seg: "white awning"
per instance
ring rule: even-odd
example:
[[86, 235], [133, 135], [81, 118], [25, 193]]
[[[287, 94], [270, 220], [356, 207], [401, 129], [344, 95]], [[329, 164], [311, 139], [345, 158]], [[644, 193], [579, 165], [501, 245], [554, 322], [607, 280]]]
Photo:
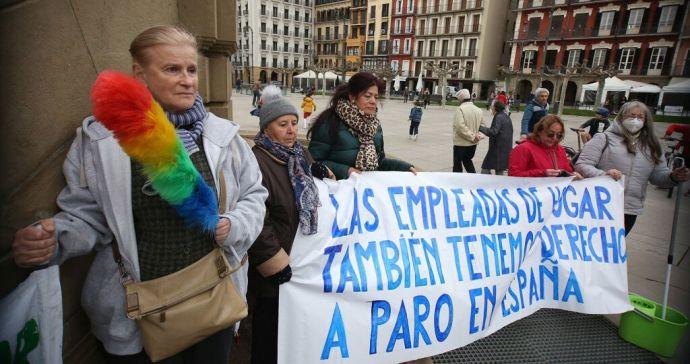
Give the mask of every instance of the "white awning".
[[634, 87], [629, 91], [632, 93], [653, 93], [657, 94], [661, 92], [661, 87], [651, 84], [645, 84], [640, 86]]
[[669, 85], [663, 87], [662, 90], [665, 93], [690, 93], [690, 79], [686, 78], [673, 78], [669, 84]]
[[[620, 79], [616, 77], [610, 77], [605, 80], [604, 91], [629, 91], [632, 87], [631, 85]], [[583, 85], [583, 90], [588, 91], [597, 91], [599, 85], [598, 81], [593, 83]]]
[[298, 75], [293, 77], [294, 78], [299, 78], [297, 79], [306, 78], [310, 78], [312, 79], [316, 77], [316, 73], [315, 72], [310, 70]]

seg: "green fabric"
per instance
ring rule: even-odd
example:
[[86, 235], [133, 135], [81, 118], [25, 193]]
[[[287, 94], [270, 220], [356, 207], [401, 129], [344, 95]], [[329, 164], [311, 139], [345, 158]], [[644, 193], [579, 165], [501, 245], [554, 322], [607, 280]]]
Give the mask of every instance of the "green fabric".
[[[337, 135], [335, 139], [331, 141], [328, 122], [324, 122], [318, 129], [314, 129], [312, 133], [310, 143], [308, 148], [313, 158], [326, 164], [333, 172], [337, 179], [348, 179], [348, 169], [354, 166], [360, 144], [357, 138], [352, 134], [342, 122], [339, 123]], [[408, 171], [412, 165], [406, 162], [385, 157], [382, 129], [379, 127], [374, 138], [374, 142], [379, 159], [379, 171]]]
[[[171, 205], [156, 194], [152, 187], [142, 188], [147, 181], [146, 177], [142, 172], [142, 165], [132, 160], [132, 207], [137, 243], [137, 248], [142, 281], [158, 278], [175, 272], [192, 264], [210, 252], [214, 247], [214, 236], [205, 233], [201, 230], [188, 228]], [[211, 170], [204, 152], [203, 145], [199, 145], [199, 151], [190, 155], [191, 163], [199, 172], [207, 184], [215, 191], [215, 185]]]

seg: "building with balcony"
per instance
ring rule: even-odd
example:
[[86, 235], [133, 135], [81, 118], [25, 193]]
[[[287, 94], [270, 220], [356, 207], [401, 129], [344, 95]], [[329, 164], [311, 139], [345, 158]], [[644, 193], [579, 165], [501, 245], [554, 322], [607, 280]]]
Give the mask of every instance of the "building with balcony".
[[[684, 54], [677, 58], [676, 52], [682, 52], [679, 42], [683, 19], [688, 7], [686, 0], [672, 0], [626, 1], [620, 0], [519, 0], [511, 10], [517, 15], [511, 45], [510, 67], [519, 74], [511, 78], [508, 88], [524, 99], [540, 85], [550, 90], [555, 99], [559, 99], [562, 88], [557, 86], [554, 94], [554, 79], [543, 74], [544, 70], [553, 71], [584, 63], [589, 67], [613, 65], [620, 70], [619, 79], [632, 80], [663, 86], [667, 84], [672, 73], [673, 59], [687, 57], [687, 47]], [[593, 77], [573, 77], [566, 84], [564, 99], [565, 105], [573, 105], [579, 98], [583, 84], [596, 81]]]
[[417, 0], [392, 0], [392, 10], [390, 34], [391, 47], [389, 59], [392, 70], [399, 71], [403, 81], [410, 76], [412, 68], [415, 37], [415, 15], [417, 7]]
[[366, 29], [364, 47], [364, 52], [362, 56], [362, 64], [364, 69], [370, 69], [385, 68], [389, 66], [388, 56], [390, 51], [390, 33], [391, 11], [391, 0], [370, 0], [368, 3], [368, 10], [366, 22]]
[[675, 48], [670, 77], [690, 77], [690, 6], [686, 6], [682, 28], [680, 30], [679, 39]]
[[499, 65], [503, 49], [506, 20], [509, 13], [509, 1], [458, 0], [418, 0], [415, 21], [413, 79], [408, 79], [408, 84], [416, 88], [417, 77], [422, 72], [424, 87], [433, 93], [439, 81], [437, 75], [424, 67], [427, 62], [432, 62], [444, 69], [457, 65], [462, 71], [448, 77], [448, 85], [469, 89], [480, 97], [487, 95], [493, 88], [498, 75], [497, 66]]
[[361, 64], [364, 51], [364, 43], [366, 35], [367, 17], [367, 12], [368, 0], [351, 0], [350, 15], [350, 24], [348, 36], [346, 43], [346, 62], [349, 62], [353, 64]]
[[288, 1], [266, 0], [237, 0], [237, 35], [236, 39], [238, 50], [232, 57], [235, 80], [239, 78], [246, 85], [257, 81], [264, 84], [273, 82], [287, 86], [291, 86], [292, 76], [301, 73], [305, 66], [309, 65], [313, 56], [314, 0], [292, 0]]
[[314, 38], [316, 63], [319, 67], [330, 68], [345, 67], [347, 49], [346, 42], [349, 32], [351, 0], [315, 0], [315, 25], [316, 33]]

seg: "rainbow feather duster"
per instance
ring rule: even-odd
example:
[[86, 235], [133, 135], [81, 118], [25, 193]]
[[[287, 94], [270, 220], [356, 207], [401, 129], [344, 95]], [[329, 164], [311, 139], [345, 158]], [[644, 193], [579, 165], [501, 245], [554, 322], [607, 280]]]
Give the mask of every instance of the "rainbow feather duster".
[[146, 86], [132, 77], [113, 71], [103, 71], [98, 77], [91, 91], [94, 116], [108, 129], [112, 132], [122, 148], [130, 157], [142, 164], [144, 173], [148, 178], [152, 186], [164, 200], [171, 204], [187, 225], [213, 233], [218, 222], [217, 201], [216, 196], [195, 168], [176, 132], [160, 105], [155, 101]]

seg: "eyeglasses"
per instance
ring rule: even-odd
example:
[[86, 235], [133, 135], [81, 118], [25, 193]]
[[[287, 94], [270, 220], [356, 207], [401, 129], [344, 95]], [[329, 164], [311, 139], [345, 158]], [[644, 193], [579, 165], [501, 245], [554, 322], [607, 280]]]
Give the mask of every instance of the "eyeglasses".
[[549, 138], [553, 138], [554, 136], [559, 140], [563, 138], [563, 133], [561, 133], [547, 132], [546, 135]]

